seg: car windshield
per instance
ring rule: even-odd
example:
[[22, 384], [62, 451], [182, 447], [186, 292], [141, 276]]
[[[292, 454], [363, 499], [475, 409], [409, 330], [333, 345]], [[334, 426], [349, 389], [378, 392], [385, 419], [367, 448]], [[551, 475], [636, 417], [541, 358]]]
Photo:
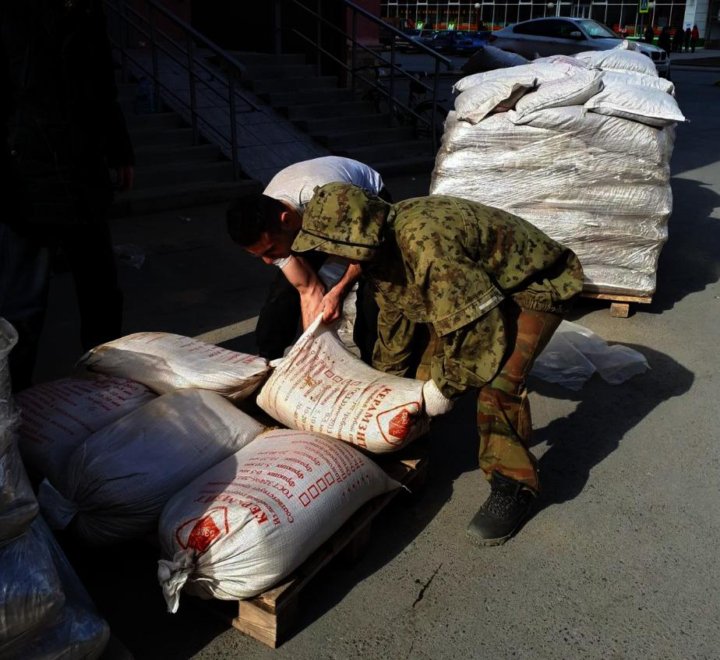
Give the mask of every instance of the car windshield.
[[578, 23], [591, 38], [609, 38], [620, 39], [614, 32], [604, 25], [593, 20], [586, 19], [578, 21]]

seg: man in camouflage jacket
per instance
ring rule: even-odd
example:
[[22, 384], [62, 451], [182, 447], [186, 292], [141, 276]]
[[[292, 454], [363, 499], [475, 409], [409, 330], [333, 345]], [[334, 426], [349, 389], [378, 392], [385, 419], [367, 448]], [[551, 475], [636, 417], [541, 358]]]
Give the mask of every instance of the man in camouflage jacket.
[[423, 389], [426, 412], [431, 416], [450, 411], [453, 399], [469, 389], [478, 389], [478, 425], [480, 440], [480, 465], [490, 482], [491, 494], [468, 526], [468, 532], [482, 545], [493, 545], [505, 542], [527, 517], [539, 488], [536, 462], [528, 449], [532, 429], [525, 382], [533, 363], [558, 326], [571, 301], [583, 288], [583, 271], [573, 252], [554, 241], [528, 222], [501, 210], [455, 197], [437, 196], [408, 199], [392, 206], [352, 185], [335, 183], [318, 188], [305, 210], [303, 226], [293, 244], [293, 252], [316, 250], [362, 263], [362, 272], [371, 280], [380, 311], [372, 366], [382, 371], [409, 377], [417, 365], [417, 341], [425, 330], [432, 338], [428, 381]]

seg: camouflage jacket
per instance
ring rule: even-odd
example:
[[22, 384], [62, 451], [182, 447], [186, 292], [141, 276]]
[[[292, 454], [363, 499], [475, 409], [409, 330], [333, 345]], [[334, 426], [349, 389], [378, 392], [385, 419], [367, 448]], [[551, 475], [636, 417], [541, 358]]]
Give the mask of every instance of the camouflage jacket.
[[373, 360], [375, 368], [402, 376], [407, 374], [418, 324], [430, 324], [441, 341], [431, 363], [431, 376], [446, 396], [453, 396], [471, 387], [481, 387], [497, 374], [507, 349], [506, 329], [499, 303], [511, 296], [521, 307], [534, 310], [561, 312], [583, 287], [582, 267], [573, 253], [527, 222], [504, 211], [459, 198], [444, 196], [412, 198], [391, 206], [349, 184], [332, 183], [317, 189], [304, 214], [303, 227], [293, 245], [293, 251], [318, 250], [362, 262], [363, 272], [373, 283], [379, 307], [378, 337]]

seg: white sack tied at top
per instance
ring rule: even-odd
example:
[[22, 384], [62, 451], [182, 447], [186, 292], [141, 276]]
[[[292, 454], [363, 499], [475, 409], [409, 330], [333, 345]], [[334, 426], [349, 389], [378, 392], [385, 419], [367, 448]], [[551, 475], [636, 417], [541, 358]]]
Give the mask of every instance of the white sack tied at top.
[[161, 394], [180, 389], [195, 388], [210, 390], [234, 400], [246, 398], [255, 390], [267, 375], [269, 368], [266, 360], [260, 357], [232, 351], [188, 337], [164, 332], [142, 332], [129, 335], [93, 348], [79, 360], [78, 366], [98, 373], [127, 378], [141, 383]]
[[422, 381], [385, 374], [367, 365], [347, 350], [331, 327], [323, 324], [321, 315], [298, 340], [286, 357], [280, 361], [274, 372], [258, 393], [257, 403], [264, 411], [289, 428], [319, 433], [348, 442], [374, 453], [383, 453], [397, 451], [427, 431], [427, 418], [423, 412]]
[[158, 577], [170, 612], [177, 611], [181, 591], [201, 597], [234, 600], [256, 596], [287, 576], [338, 530], [356, 510], [373, 498], [399, 487], [399, 483], [391, 478], [368, 457], [345, 443], [306, 432], [282, 429], [265, 432], [249, 445], [206, 472], [173, 497], [163, 511], [159, 526], [159, 538], [165, 559], [159, 560]]
[[90, 436], [79, 445], [68, 459], [66, 469], [58, 475], [55, 483], [42, 482], [39, 493], [40, 506], [52, 527], [63, 529], [72, 521], [74, 533], [94, 545], [107, 545], [139, 537], [154, 532], [159, 515], [169, 498], [210, 467], [218, 463], [250, 442], [264, 430], [264, 426], [216, 393], [202, 390], [183, 390], [162, 395]]

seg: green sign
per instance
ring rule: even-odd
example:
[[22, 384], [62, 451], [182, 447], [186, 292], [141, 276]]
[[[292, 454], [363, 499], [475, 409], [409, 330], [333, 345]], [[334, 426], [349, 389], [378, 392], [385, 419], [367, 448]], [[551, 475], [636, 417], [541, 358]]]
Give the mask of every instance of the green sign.
[[639, 0], [639, 8], [638, 13], [642, 14], [646, 14], [649, 13], [649, 0]]

